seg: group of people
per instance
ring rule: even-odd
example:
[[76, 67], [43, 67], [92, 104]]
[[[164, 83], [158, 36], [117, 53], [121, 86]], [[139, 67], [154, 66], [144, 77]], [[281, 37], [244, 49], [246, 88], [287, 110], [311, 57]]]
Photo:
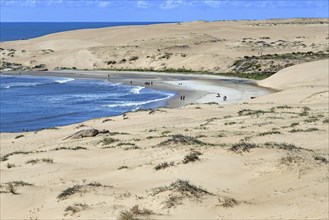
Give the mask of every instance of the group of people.
[[[227, 96], [223, 96], [223, 101], [226, 101], [227, 100]], [[217, 93], [217, 97], [221, 97], [220, 93]]]
[[185, 100], [185, 95], [181, 96], [180, 95], [180, 100]]

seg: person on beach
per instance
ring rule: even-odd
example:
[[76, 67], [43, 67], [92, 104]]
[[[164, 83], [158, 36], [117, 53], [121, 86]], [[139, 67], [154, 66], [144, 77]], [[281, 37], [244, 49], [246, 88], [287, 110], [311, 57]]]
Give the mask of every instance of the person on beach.
[[227, 99], [227, 97], [225, 95], [223, 98], [223, 101], [226, 101]]
[[185, 100], [185, 94], [183, 97], [183, 100]]
[[217, 92], [217, 97], [221, 97], [219, 92], [218, 94]]

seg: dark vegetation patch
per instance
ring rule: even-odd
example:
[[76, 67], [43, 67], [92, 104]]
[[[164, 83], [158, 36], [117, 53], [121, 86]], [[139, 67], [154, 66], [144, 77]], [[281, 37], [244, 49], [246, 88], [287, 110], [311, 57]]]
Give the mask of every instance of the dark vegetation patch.
[[259, 148], [260, 146], [253, 143], [243, 142], [238, 143], [234, 144], [228, 149], [236, 153], [249, 152], [251, 149], [255, 148]]
[[263, 136], [277, 134], [281, 134], [281, 132], [277, 131], [269, 131], [267, 132], [263, 132], [258, 134], [258, 136]]
[[176, 165], [175, 164], [173, 161], [171, 162], [167, 163], [169, 162], [164, 162], [159, 164], [154, 167], [155, 170], [167, 169], [166, 168]]
[[171, 145], [175, 145], [179, 144], [186, 145], [210, 145], [206, 143], [201, 141], [196, 138], [182, 135], [180, 134], [176, 134], [178, 135], [172, 135], [171, 138], [158, 144], [159, 147]]
[[17, 187], [33, 186], [35, 185], [22, 181], [10, 181], [12, 182], [7, 182], [3, 184], [0, 184], [0, 193], [5, 193], [18, 194], [17, 191]]
[[83, 185], [79, 185], [77, 184], [73, 186], [66, 189], [57, 196], [57, 199], [60, 200], [64, 200], [70, 197], [75, 194], [80, 193], [84, 193], [88, 191], [91, 187], [91, 189], [101, 187], [106, 188], [110, 188], [113, 186], [107, 185], [103, 185], [97, 182], [91, 182], [91, 183]]
[[26, 161], [26, 164], [30, 164], [34, 165], [38, 163], [54, 163], [53, 160], [54, 159], [48, 158], [43, 158], [41, 159], [34, 159]]
[[190, 197], [199, 198], [204, 195], [214, 195], [205, 189], [201, 187], [196, 186], [190, 183], [189, 181], [185, 180], [178, 179], [174, 182], [172, 182], [169, 186], [165, 186], [154, 188], [152, 191], [154, 196], [155, 195], [167, 191], [176, 192], [180, 194], [185, 197]]
[[24, 135], [19, 135], [14, 138], [17, 139], [24, 137]]
[[119, 220], [136, 220], [141, 219], [137, 217], [142, 217], [142, 219], [144, 219], [148, 216], [150, 215], [154, 215], [155, 214], [152, 210], [144, 208], [142, 210], [138, 205], [134, 205], [130, 210], [125, 210], [121, 211], [119, 216], [118, 219]]
[[227, 208], [231, 208], [236, 206], [240, 204], [240, 202], [233, 198], [225, 197], [222, 197], [218, 198], [218, 200], [219, 204], [217, 205]]
[[90, 207], [85, 203], [74, 203], [74, 204], [67, 207], [66, 207], [64, 211], [65, 211], [67, 216], [69, 214], [74, 215], [76, 213], [78, 213]]
[[243, 109], [239, 111], [238, 110], [238, 115], [241, 116], [248, 116], [255, 115], [257, 116], [268, 113], [272, 113], [271, 111], [255, 110], [247, 109]]
[[78, 146], [76, 147], [58, 147], [51, 150], [52, 151], [67, 150], [75, 150], [73, 151], [80, 150], [87, 150], [87, 148], [85, 147]]
[[6, 154], [0, 158], [0, 161], [7, 161], [10, 156], [18, 154], [30, 154], [35, 152], [32, 151], [16, 151]]
[[184, 163], [182, 164], [186, 164], [190, 162], [194, 162], [200, 159], [199, 156], [203, 154], [202, 153], [198, 151], [193, 151], [191, 152], [185, 156], [182, 162]]
[[322, 163], [327, 164], [329, 163], [329, 160], [322, 156], [316, 155], [318, 156], [314, 156], [314, 160], [318, 161]]
[[308, 128], [306, 129], [293, 129], [289, 131], [290, 133], [305, 132], [310, 132], [319, 131], [319, 129], [317, 128]]

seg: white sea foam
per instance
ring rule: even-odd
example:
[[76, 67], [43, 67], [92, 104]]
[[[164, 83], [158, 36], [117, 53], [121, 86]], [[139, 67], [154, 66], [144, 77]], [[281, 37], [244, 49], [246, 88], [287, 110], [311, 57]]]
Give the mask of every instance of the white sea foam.
[[40, 85], [43, 83], [11, 83], [7, 84], [1, 87], [8, 89], [14, 87], [28, 87]]
[[55, 80], [56, 83], [60, 83], [60, 84], [69, 82], [75, 80], [72, 78], [65, 78], [61, 79]]
[[131, 93], [136, 94], [140, 94], [141, 90], [145, 88], [146, 87], [137, 86], [133, 88], [130, 90]]
[[170, 98], [175, 95], [173, 94], [171, 94], [166, 97], [152, 100], [136, 102], [132, 101], [124, 102], [119, 102], [115, 104], [113, 104], [105, 105], [105, 106], [110, 108], [121, 107], [126, 107], [137, 106], [141, 106], [143, 105], [152, 103], [162, 101]]

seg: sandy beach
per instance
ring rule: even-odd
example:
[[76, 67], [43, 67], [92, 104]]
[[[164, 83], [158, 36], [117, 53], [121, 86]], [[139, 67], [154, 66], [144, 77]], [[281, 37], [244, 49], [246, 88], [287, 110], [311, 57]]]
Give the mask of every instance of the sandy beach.
[[[52, 76], [66, 77], [84, 79], [95, 79], [106, 80], [117, 83], [123, 83], [128, 85], [146, 87], [155, 89], [175, 92], [178, 94], [168, 101], [168, 108], [174, 108], [181, 107], [193, 103], [207, 103], [230, 104], [248, 100], [252, 97], [256, 98], [257, 97], [277, 91], [270, 88], [258, 86], [256, 81], [234, 77], [196, 74], [160, 73], [153, 72], [109, 71], [51, 71], [46, 73], [42, 72], [4, 72], [3, 74], [11, 75]], [[186, 96], [185, 100], [180, 100], [180, 96]], [[152, 82], [152, 85], [145, 85], [145, 82]], [[222, 100], [225, 95], [228, 99], [226, 101]], [[222, 97], [217, 97], [219, 92]]]
[[[96, 119], [77, 124], [34, 132], [14, 133], [1, 133], [1, 219], [37, 218], [42, 219], [121, 219], [138, 218], [165, 219], [212, 219], [216, 218], [231, 219], [328, 219], [328, 213], [328, 85], [328, 59], [290, 67], [259, 83], [276, 89], [285, 87], [281, 91], [239, 103], [227, 105], [209, 104], [191, 104], [184, 107], [172, 109], [162, 108], [152, 111], [141, 111], [110, 118]], [[93, 137], [77, 138], [67, 138], [76, 132], [87, 129], [108, 130], [110, 133], [102, 133]], [[300, 79], [297, 75], [306, 76]]]
[[[329, 171], [329, 80], [328, 19], [286, 19], [198, 22], [105, 28], [73, 31], [53, 34], [34, 39], [1, 43], [1, 74], [13, 74], [69, 77], [83, 79], [97, 79], [148, 87], [176, 92], [177, 96], [170, 100], [167, 107], [126, 113], [118, 116], [98, 118], [71, 125], [40, 130], [34, 132], [0, 133], [1, 162], [0, 167], [0, 219], [114, 219], [123, 220], [146, 219], [329, 219]], [[230, 77], [239, 75], [263, 80], [252, 80]], [[226, 102], [217, 96], [217, 92], [228, 97]], [[211, 73], [214, 75], [195, 74], [194, 70], [200, 73]], [[143, 84], [150, 81], [154, 83], [150, 87]], [[179, 100], [181, 95], [187, 96], [184, 101]]]

